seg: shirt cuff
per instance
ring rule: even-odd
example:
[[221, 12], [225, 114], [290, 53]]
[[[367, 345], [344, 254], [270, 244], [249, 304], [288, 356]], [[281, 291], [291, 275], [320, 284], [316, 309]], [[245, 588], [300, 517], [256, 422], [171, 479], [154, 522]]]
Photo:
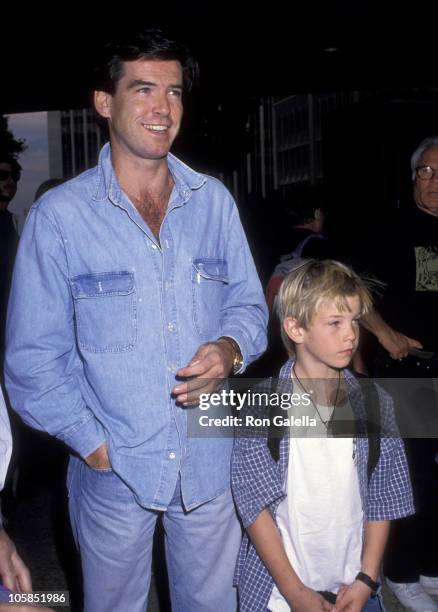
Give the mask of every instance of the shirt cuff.
[[104, 443], [106, 442], [106, 438], [104, 429], [100, 422], [93, 415], [81, 424], [77, 426], [72, 430], [70, 429], [68, 433], [59, 437], [80, 456], [85, 459], [87, 457]]

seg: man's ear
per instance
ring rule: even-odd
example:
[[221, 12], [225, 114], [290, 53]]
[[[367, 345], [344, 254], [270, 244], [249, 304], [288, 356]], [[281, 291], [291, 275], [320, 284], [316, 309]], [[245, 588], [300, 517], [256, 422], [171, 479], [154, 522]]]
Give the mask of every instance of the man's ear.
[[304, 339], [304, 333], [305, 331], [303, 327], [301, 326], [296, 318], [288, 317], [284, 320], [283, 325], [284, 329], [289, 338], [295, 343], [298, 344], [302, 343]]
[[106, 118], [110, 118], [111, 114], [111, 106], [112, 96], [108, 92], [100, 91], [94, 91], [94, 103], [96, 110], [102, 117]]

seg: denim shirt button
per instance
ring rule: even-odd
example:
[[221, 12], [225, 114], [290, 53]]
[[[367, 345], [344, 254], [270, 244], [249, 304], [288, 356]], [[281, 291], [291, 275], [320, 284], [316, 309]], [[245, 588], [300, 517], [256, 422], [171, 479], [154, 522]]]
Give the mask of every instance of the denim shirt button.
[[172, 332], [176, 330], [176, 326], [171, 322], [169, 322], [167, 327], [170, 332]]
[[176, 454], [175, 452], [171, 452], [169, 455], [169, 458], [173, 460], [176, 458]]

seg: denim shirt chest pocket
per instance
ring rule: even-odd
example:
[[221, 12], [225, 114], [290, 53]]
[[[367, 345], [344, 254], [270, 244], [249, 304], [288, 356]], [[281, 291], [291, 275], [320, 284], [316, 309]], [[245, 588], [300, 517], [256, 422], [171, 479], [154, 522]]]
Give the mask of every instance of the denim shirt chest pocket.
[[136, 308], [136, 298], [134, 274], [127, 271], [118, 271], [77, 275], [70, 280], [75, 310], [77, 341], [82, 350], [92, 352], [119, 352], [131, 350], [135, 345], [137, 333]]
[[221, 310], [225, 291], [229, 281], [228, 276], [227, 262], [223, 259], [207, 258], [199, 258], [192, 261], [192, 296], [193, 320], [195, 328], [200, 335], [207, 336], [212, 333], [219, 335], [220, 327]]

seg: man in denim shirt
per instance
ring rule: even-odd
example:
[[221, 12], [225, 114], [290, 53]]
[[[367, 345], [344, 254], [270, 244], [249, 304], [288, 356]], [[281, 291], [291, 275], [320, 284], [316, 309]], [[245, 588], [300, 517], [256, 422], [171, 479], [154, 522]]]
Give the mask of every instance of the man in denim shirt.
[[230, 494], [231, 438], [197, 438], [187, 435], [187, 416], [200, 394], [214, 391], [218, 380], [243, 369], [265, 349], [266, 304], [233, 199], [220, 182], [193, 171], [168, 152], [180, 128], [183, 86], [189, 89], [198, 67], [185, 48], [152, 30], [141, 35], [108, 48], [95, 95], [95, 108], [109, 123], [110, 143], [103, 148], [97, 167], [48, 192], [32, 208], [19, 246], [9, 310], [6, 376], [12, 404], [26, 422], [61, 439], [74, 451], [68, 474], [71, 519], [83, 566], [86, 612], [145, 611], [149, 586], [152, 540], [157, 516], [163, 512], [172, 609], [182, 612], [234, 611], [237, 606], [232, 579], [241, 533]]

